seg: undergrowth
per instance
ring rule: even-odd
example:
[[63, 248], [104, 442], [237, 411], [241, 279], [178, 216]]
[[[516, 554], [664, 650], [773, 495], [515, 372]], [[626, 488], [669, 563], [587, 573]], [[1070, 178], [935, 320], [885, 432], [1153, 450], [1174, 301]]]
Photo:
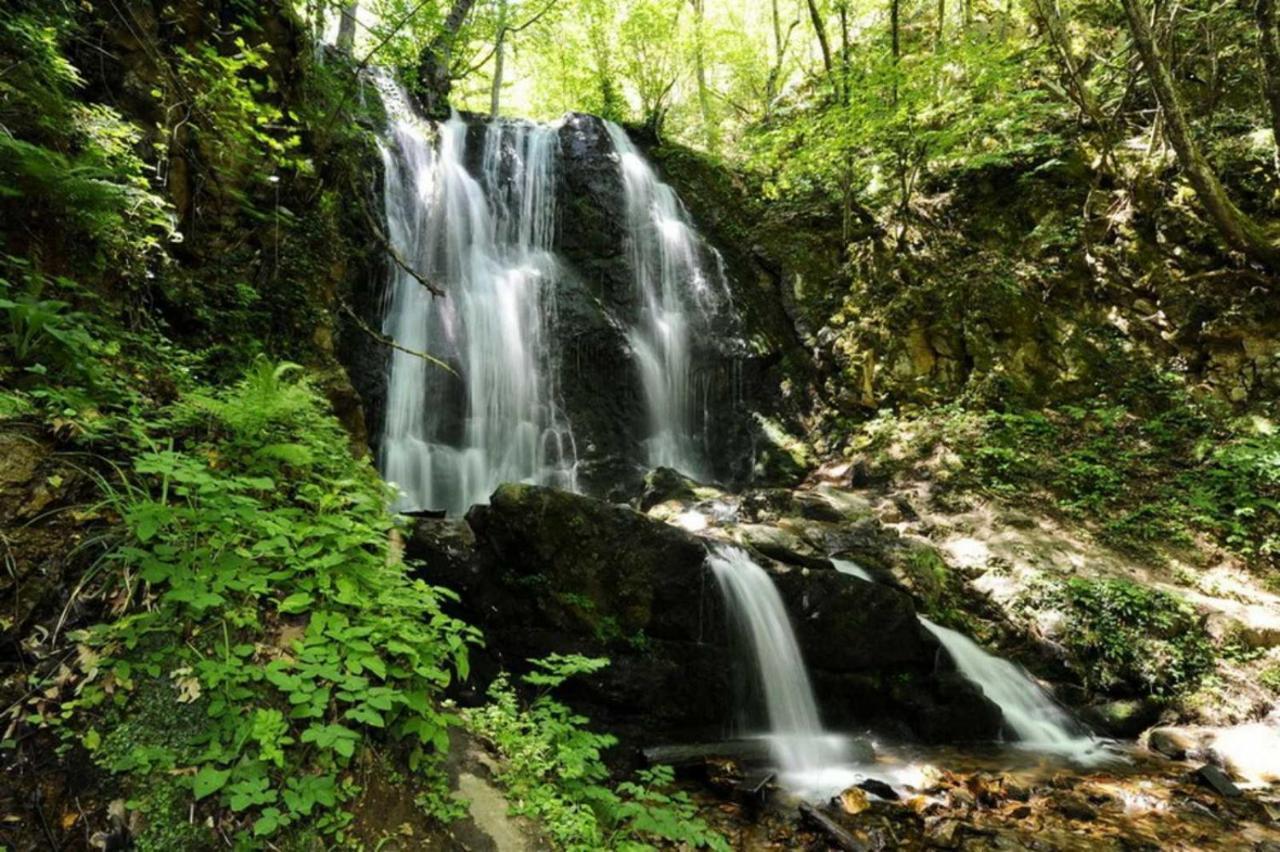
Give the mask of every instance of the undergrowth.
[[1071, 664], [1087, 688], [1097, 693], [1121, 693], [1168, 698], [1193, 691], [1214, 666], [1215, 650], [1193, 607], [1169, 593], [1123, 580], [1092, 580], [1071, 577], [1053, 596], [1066, 613], [1068, 627], [1061, 637], [1070, 652]]
[[1128, 389], [1079, 404], [1060, 403], [1040, 409], [983, 410], [952, 403], [906, 417], [884, 412], [856, 433], [849, 445], [892, 467], [918, 464], [945, 449], [949, 461], [938, 474], [945, 486], [988, 493], [996, 497], [1039, 500], [1044, 506], [1091, 525], [1103, 541], [1148, 555], [1164, 542], [1191, 544], [1203, 535], [1260, 567], [1280, 567], [1280, 426], [1262, 416], [1233, 416], [1218, 403], [1193, 397], [1171, 379], [1158, 380], [1139, 391]]
[[535, 818], [546, 830], [558, 848], [579, 852], [604, 849], [638, 850], [651, 848], [657, 842], [728, 851], [727, 842], [698, 817], [696, 807], [685, 793], [672, 789], [673, 775], [669, 767], [660, 766], [639, 771], [634, 779], [611, 784], [601, 753], [617, 742], [611, 735], [596, 733], [586, 727], [589, 721], [550, 696], [550, 691], [572, 676], [594, 672], [608, 664], [607, 659], [556, 655], [533, 661], [535, 670], [522, 679], [539, 693], [528, 703], [522, 702], [506, 675], [499, 676], [490, 687], [488, 704], [464, 712], [467, 726], [493, 744], [504, 760], [499, 779], [510, 795], [515, 813]]
[[[376, 742], [398, 743], [410, 769], [419, 769], [446, 751], [448, 718], [438, 700], [453, 677], [467, 675], [467, 647], [478, 635], [441, 611], [446, 592], [412, 579], [388, 548], [393, 525], [387, 489], [368, 465], [352, 458], [340, 428], [305, 381], [291, 378], [298, 368], [260, 360], [241, 383], [227, 390], [193, 391], [150, 424], [157, 446], [135, 456], [131, 469], [101, 480], [105, 510], [120, 519], [118, 542], [98, 567], [113, 585], [111, 618], [71, 636], [78, 643], [73, 690], [53, 706], [46, 703], [32, 721], [52, 725], [90, 750], [103, 769], [128, 775], [128, 787], [144, 798], [151, 785], [179, 773], [193, 800], [204, 803], [217, 831], [225, 837], [267, 836], [305, 819], [308, 830], [338, 836], [348, 816], [336, 807], [357, 792], [343, 773], [359, 749]], [[153, 726], [104, 749], [147, 705], [160, 700], [176, 713], [194, 705], [198, 721], [174, 739], [156, 739]]]

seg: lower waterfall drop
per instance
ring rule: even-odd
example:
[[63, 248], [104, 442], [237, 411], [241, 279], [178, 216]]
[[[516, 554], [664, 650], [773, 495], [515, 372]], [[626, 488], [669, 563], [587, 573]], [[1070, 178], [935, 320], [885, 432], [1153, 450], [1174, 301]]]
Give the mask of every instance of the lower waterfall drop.
[[822, 776], [847, 765], [849, 758], [848, 740], [823, 728], [805, 664], [781, 598], [768, 573], [738, 547], [719, 547], [707, 559], [723, 594], [731, 622], [740, 633], [753, 656], [754, 670], [763, 694], [769, 727], [767, 739], [783, 785], [802, 793], [827, 787]]
[[951, 656], [961, 674], [982, 688], [985, 695], [1003, 711], [1005, 721], [1022, 745], [1075, 757], [1084, 757], [1097, 750], [1098, 743], [1094, 738], [1077, 733], [1078, 726], [1064, 710], [1058, 706], [1051, 696], [1017, 665], [989, 653], [963, 634], [940, 626], [921, 616], [920, 621], [937, 639]]

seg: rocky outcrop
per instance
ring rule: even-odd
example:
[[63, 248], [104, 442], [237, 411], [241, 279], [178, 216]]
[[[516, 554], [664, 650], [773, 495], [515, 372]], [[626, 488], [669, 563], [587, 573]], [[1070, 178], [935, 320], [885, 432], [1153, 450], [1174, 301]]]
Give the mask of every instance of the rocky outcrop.
[[[481, 678], [498, 667], [522, 671], [528, 659], [559, 652], [607, 656], [613, 661], [604, 671], [565, 686], [573, 703], [623, 737], [645, 742], [725, 736], [741, 715], [742, 654], [733, 645], [721, 595], [705, 561], [707, 541], [618, 505], [547, 488], [510, 484], [499, 487], [488, 506], [475, 506], [465, 520], [419, 519], [407, 543], [407, 554], [426, 563], [426, 579], [459, 592], [466, 617], [485, 631], [487, 646], [477, 666]], [[909, 595], [826, 568], [786, 567], [758, 557], [771, 571], [796, 629], [827, 724], [840, 729], [869, 725], [932, 741], [991, 738], [999, 730], [1000, 712], [965, 681], [949, 671], [936, 642], [918, 623]]]

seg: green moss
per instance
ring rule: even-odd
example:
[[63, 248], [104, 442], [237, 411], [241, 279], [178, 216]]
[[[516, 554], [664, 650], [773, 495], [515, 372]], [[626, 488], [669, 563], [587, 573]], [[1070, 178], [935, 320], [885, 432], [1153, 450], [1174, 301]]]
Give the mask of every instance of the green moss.
[[1276, 664], [1268, 667], [1259, 675], [1259, 682], [1265, 687], [1273, 693], [1280, 694], [1280, 664]]

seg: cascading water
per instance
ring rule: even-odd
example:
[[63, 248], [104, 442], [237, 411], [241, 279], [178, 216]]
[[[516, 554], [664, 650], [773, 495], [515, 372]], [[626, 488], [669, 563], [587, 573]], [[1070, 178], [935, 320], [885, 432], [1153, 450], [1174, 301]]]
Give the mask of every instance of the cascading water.
[[848, 760], [847, 740], [823, 729], [804, 662], [781, 598], [768, 573], [739, 548], [721, 546], [707, 558], [724, 596], [731, 620], [750, 649], [764, 700], [769, 725], [768, 740], [783, 783], [795, 789], [811, 789], [824, 773]]
[[1082, 757], [1097, 750], [1097, 743], [1093, 738], [1074, 733], [1079, 727], [1073, 721], [1034, 680], [1015, 664], [991, 655], [970, 639], [959, 632], [938, 625], [921, 616], [920, 621], [939, 641], [951, 656], [960, 672], [967, 678], [981, 687], [985, 695], [1002, 709], [1005, 720], [1022, 745]]
[[707, 474], [704, 448], [695, 419], [696, 409], [692, 376], [692, 340], [703, 325], [700, 321], [727, 290], [719, 262], [708, 268], [699, 238], [677, 193], [659, 178], [622, 128], [611, 122], [605, 123], [619, 161], [625, 195], [629, 260], [642, 312], [629, 337], [636, 358], [649, 416], [649, 434], [645, 441], [648, 465], [673, 467], [695, 478]]
[[[1001, 708], [1006, 722], [1022, 744], [1069, 755], [1083, 757], [1097, 751], [1098, 744], [1093, 738], [1076, 733], [1078, 726], [1029, 675], [1013, 663], [990, 654], [963, 634], [936, 624], [921, 616], [920, 621], [951, 656], [960, 672], [969, 680], [981, 687], [985, 695]], [[862, 567], [851, 561], [832, 558], [832, 563], [838, 571], [869, 581], [875, 581]]]
[[458, 116], [433, 127], [415, 118], [403, 92], [385, 77], [377, 80], [392, 126], [382, 148], [385, 172], [385, 209], [390, 242], [403, 262], [443, 286], [447, 296], [436, 299], [399, 263], [392, 268], [382, 331], [405, 348], [443, 355], [457, 371], [457, 378], [409, 353], [397, 350], [390, 357], [385, 420], [379, 452], [382, 475], [401, 489], [400, 510], [439, 509], [457, 513], [486, 498], [501, 481], [531, 481], [575, 489], [576, 450], [568, 424], [559, 410], [550, 328], [555, 316], [554, 287], [559, 268], [551, 248], [555, 227], [555, 167], [559, 140], [555, 126], [495, 121], [485, 131], [481, 179], [474, 178], [465, 167], [467, 126]]

